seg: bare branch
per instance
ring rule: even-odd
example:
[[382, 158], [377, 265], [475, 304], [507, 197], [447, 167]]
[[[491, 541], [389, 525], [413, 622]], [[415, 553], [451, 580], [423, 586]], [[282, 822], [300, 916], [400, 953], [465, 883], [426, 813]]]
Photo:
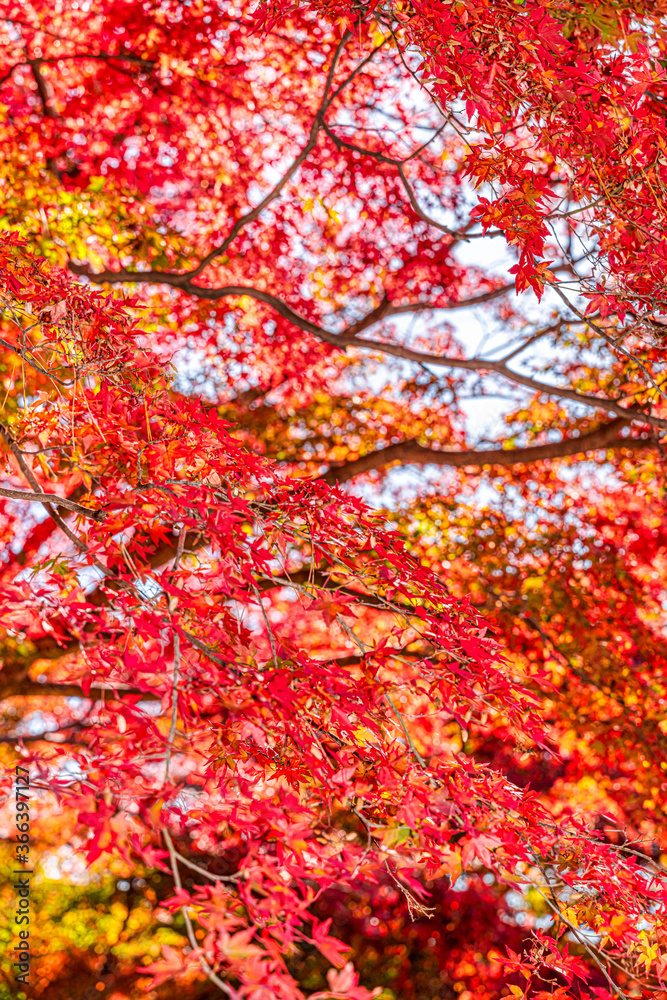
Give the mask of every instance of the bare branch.
[[220, 245], [209, 252], [194, 269], [181, 276], [186, 282], [200, 275], [214, 259], [224, 254], [237, 235], [250, 223], [260, 216], [266, 207], [276, 199], [315, 147], [323, 122], [325, 112], [330, 102], [329, 93], [337, 64], [345, 46], [352, 37], [351, 31], [346, 31], [338, 45], [331, 62], [321, 102], [312, 124], [307, 142], [271, 191], [252, 209], [239, 218], [234, 224], [228, 235]]
[[598, 409], [603, 409], [617, 416], [626, 416], [662, 428], [667, 428], [667, 418], [660, 418], [636, 408], [625, 407], [617, 400], [580, 393], [575, 390], [551, 385], [512, 370], [502, 361], [479, 358], [470, 359], [439, 356], [400, 345], [358, 337], [355, 333], [389, 316], [429, 310], [459, 309], [485, 302], [506, 293], [513, 286], [504, 286], [459, 302], [435, 306], [429, 303], [414, 303], [395, 307], [388, 303], [384, 303], [365, 318], [339, 334], [332, 333], [297, 313], [282, 300], [268, 292], [248, 286], [231, 285], [218, 288], [204, 288], [181, 280], [181, 276], [152, 271], [140, 272], [107, 270], [97, 273], [91, 272], [87, 266], [70, 262], [69, 266], [72, 273], [85, 276], [97, 284], [128, 282], [165, 284], [208, 300], [215, 300], [230, 296], [247, 296], [265, 303], [300, 329], [310, 333], [318, 339], [342, 350], [353, 348], [376, 351], [422, 365], [495, 373], [515, 383], [538, 392]]
[[385, 467], [395, 462], [402, 464], [431, 464], [456, 468], [498, 466], [504, 467], [574, 456], [597, 450], [621, 448], [632, 449], [652, 447], [652, 442], [647, 438], [622, 437], [619, 432], [628, 425], [628, 420], [616, 419], [590, 433], [577, 438], [572, 437], [556, 442], [523, 448], [459, 451], [439, 451], [408, 441], [392, 445], [331, 469], [321, 479], [329, 484], [345, 482], [360, 474]]
[[[0, 337], [0, 344], [9, 350], [14, 352], [20, 356], [26, 363], [40, 373], [52, 379], [60, 385], [65, 386], [71, 385], [72, 381], [67, 381], [62, 379], [51, 371], [40, 366], [33, 358], [29, 356], [32, 353], [28, 347], [25, 351], [5, 339]], [[25, 335], [25, 331], [22, 331]]]
[[50, 104], [50, 97], [47, 85], [40, 68], [43, 62], [41, 59], [29, 59], [25, 62], [30, 68], [37, 87], [45, 116], [53, 118], [57, 118], [57, 114]]
[[[139, 688], [118, 684], [93, 684], [87, 693], [81, 684], [73, 683], [62, 683], [50, 681], [44, 682], [25, 677], [10, 678], [5, 681], [1, 672], [0, 679], [4, 681], [0, 686], [0, 701], [14, 697], [75, 697], [94, 700], [127, 695], [140, 695], [142, 700], [151, 701], [161, 701], [162, 694], [151, 691], [144, 691]], [[35, 658], [47, 658], [41, 655]], [[66, 649], [62, 653], [70, 651]]]
[[[424, 222], [458, 241], [467, 239], [461, 232], [453, 230], [428, 216], [421, 208], [405, 173], [403, 161], [390, 157], [379, 151], [368, 150], [342, 139], [324, 122], [323, 127], [329, 137], [338, 150], [346, 149], [374, 159], [378, 161], [395, 167], [402, 183], [414, 212]], [[414, 153], [408, 160], [418, 153]]]
[[[185, 921], [188, 938], [194, 953], [197, 954], [199, 963], [207, 978], [212, 982], [222, 991], [231, 997], [236, 996], [236, 992], [226, 983], [218, 977], [206, 960], [196, 939], [188, 908], [185, 904], [181, 909]], [[182, 884], [178, 867], [178, 857], [169, 831], [165, 828], [164, 837], [170, 857], [172, 873], [177, 890], [182, 890]]]
[[49, 509], [51, 505], [63, 507], [79, 515], [98, 521], [102, 520], [105, 512], [92, 510], [66, 498], [42, 492], [32, 492], [7, 488], [0, 488], [0, 496], [11, 499], [42, 503], [45, 508]]

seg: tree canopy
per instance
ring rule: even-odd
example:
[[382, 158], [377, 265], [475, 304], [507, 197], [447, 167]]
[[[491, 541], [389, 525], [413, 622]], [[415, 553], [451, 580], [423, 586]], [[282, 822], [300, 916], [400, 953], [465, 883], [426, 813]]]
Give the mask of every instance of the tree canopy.
[[[2, 999], [228, 997], [232, 1000], [522, 1000], [667, 997], [667, 518], [665, 514], [667, 179], [667, 5], [650, 3], [508, 0], [258, 3], [211, 0], [0, 0], [0, 445], [0, 757], [2, 761]], [[13, 968], [15, 871], [29, 856], [21, 829], [30, 813], [32, 879], [30, 984]], [[30, 774], [30, 809], [18, 811], [16, 767]]]

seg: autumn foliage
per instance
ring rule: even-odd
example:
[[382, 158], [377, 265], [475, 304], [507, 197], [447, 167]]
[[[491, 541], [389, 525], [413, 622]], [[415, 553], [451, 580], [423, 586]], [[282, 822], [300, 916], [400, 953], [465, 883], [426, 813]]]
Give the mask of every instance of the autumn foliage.
[[26, 993], [3, 958], [0, 999], [92, 996], [253, 1000], [466, 1000], [667, 997], [667, 518], [665, 514], [667, 183], [667, 5], [536, 0], [256, 3], [215, 0], [0, 0], [0, 446], [0, 757], [2, 761], [2, 944], [12, 946], [13, 768], [29, 768], [33, 792], [33, 979]]

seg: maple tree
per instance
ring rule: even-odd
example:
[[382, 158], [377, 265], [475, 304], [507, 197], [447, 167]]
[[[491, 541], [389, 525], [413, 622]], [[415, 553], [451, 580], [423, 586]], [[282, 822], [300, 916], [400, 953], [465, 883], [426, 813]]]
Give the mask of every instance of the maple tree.
[[[268, 998], [597, 997], [667, 996], [667, 885], [665, 881], [667, 522], [663, 513], [665, 191], [667, 176], [667, 35], [664, 3], [444, 2], [253, 4], [191, 0], [2, 2], [0, 218], [2, 437], [0, 629], [3, 782], [9, 792], [16, 761], [31, 769], [40, 876], [36, 995], [70, 994], [73, 974], [89, 995]], [[10, 871], [12, 809], [2, 813]], [[71, 922], [56, 899], [56, 884], [66, 884]], [[474, 430], [478, 414], [496, 413], [492, 429]], [[18, 995], [8, 962], [4, 996]]]

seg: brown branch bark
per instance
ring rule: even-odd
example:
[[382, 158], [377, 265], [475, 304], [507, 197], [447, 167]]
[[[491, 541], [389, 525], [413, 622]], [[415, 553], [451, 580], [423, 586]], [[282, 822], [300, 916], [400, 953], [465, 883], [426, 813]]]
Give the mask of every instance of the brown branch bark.
[[358, 475], [398, 462], [402, 465], [415, 464], [423, 465], [432, 464], [457, 468], [494, 466], [507, 467], [585, 454], [597, 450], [622, 448], [631, 449], [651, 447], [652, 443], [647, 437], [641, 438], [622, 437], [620, 433], [623, 428], [628, 426], [628, 420], [616, 419], [605, 424], [596, 430], [578, 438], [572, 437], [556, 442], [523, 448], [458, 451], [440, 451], [423, 446], [413, 441], [400, 442], [331, 469], [320, 478], [329, 484], [346, 482]]
[[103, 511], [94, 511], [66, 498], [42, 492], [32, 492], [7, 488], [0, 488], [0, 497], [4, 497], [29, 502], [40, 502], [48, 510], [51, 505], [60, 506], [81, 516], [97, 521], [103, 520]]
[[30, 68], [36, 85], [43, 108], [45, 117], [57, 118], [57, 114], [51, 106], [48, 87], [41, 73], [41, 66], [44, 60], [38, 59], [27, 59], [27, 64]]
[[25, 679], [12, 684], [0, 685], [0, 700], [12, 697], [32, 697], [49, 696], [89, 698], [93, 700], [103, 699], [114, 700], [116, 695], [121, 696], [127, 694], [140, 695], [143, 700], [161, 700], [161, 695], [153, 692], [146, 692], [134, 687], [119, 685], [92, 685], [88, 694], [85, 694], [81, 685], [73, 683], [48, 682], [44, 683], [31, 679]]
[[364, 318], [340, 334], [332, 333], [302, 316], [275, 295], [249, 286], [231, 285], [215, 288], [207, 288], [194, 285], [188, 276], [155, 271], [135, 272], [129, 270], [92, 272], [88, 266], [69, 261], [69, 269], [76, 275], [85, 276], [96, 284], [129, 282], [138, 283], [164, 284], [201, 298], [212, 300], [233, 296], [247, 296], [268, 305], [298, 328], [310, 333], [318, 339], [342, 350], [353, 348], [376, 351], [422, 365], [482, 372], [492, 372], [514, 383], [547, 395], [568, 400], [611, 413], [618, 417], [628, 417], [667, 430], [667, 418], [658, 417], [634, 407], [625, 407], [617, 400], [581, 393], [566, 387], [554, 386], [514, 371], [505, 362], [481, 358], [467, 359], [436, 355], [395, 344], [359, 337], [358, 332], [392, 315], [440, 309], [460, 309], [493, 299], [509, 291], [511, 286], [504, 286], [468, 299], [443, 306], [426, 303], [416, 303], [395, 307], [384, 301]]

